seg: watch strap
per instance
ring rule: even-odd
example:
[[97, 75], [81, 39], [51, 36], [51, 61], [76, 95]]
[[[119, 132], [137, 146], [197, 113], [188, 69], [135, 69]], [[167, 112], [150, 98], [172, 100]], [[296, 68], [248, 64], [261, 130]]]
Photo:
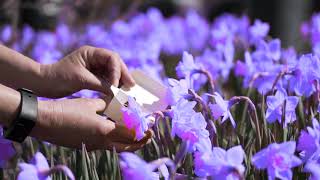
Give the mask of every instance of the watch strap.
[[11, 124], [7, 129], [4, 129], [4, 137], [7, 139], [21, 143], [25, 140], [25, 139], [31, 132], [36, 123], [38, 110], [38, 105], [37, 96], [34, 95], [32, 91], [22, 88], [24, 89], [18, 89], [21, 95], [21, 100], [17, 117]]

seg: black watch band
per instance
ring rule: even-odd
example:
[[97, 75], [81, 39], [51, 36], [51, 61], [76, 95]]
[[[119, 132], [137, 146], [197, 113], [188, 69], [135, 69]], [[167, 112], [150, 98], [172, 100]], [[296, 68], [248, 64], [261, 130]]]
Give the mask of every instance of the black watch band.
[[38, 103], [37, 98], [33, 93], [33, 92], [27, 89], [18, 89], [21, 95], [21, 100], [17, 117], [16, 118], [11, 124], [8, 128], [4, 128], [4, 137], [7, 139], [21, 143], [24, 141], [27, 136], [28, 136], [35, 125], [37, 119], [38, 107]]

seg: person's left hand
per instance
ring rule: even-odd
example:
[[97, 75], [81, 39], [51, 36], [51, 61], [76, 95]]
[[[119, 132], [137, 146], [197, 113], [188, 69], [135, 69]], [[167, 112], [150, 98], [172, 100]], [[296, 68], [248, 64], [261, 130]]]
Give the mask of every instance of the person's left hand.
[[110, 86], [113, 85], [118, 87], [119, 83], [127, 87], [131, 87], [135, 83], [126, 66], [118, 54], [109, 50], [87, 46], [83, 46], [62, 59], [56, 63], [48, 65], [41, 65], [40, 69], [44, 84], [42, 84], [43, 89], [41, 90], [40, 95], [46, 97], [60, 98], [66, 96], [83, 89], [88, 89], [98, 91], [110, 96]]

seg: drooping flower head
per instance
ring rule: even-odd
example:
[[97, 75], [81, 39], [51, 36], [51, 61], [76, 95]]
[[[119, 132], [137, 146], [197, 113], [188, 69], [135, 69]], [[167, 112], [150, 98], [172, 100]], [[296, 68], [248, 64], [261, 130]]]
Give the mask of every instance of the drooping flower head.
[[28, 165], [28, 163], [20, 163], [19, 166], [21, 170], [17, 178], [19, 180], [31, 180], [29, 179], [36, 180], [51, 180], [50, 174], [57, 172], [62, 172], [72, 180], [75, 180], [74, 176], [69, 168], [63, 165], [59, 165], [55, 166], [52, 168], [50, 168], [46, 159], [42, 153], [39, 152], [38, 151]]
[[177, 75], [180, 77], [183, 77], [190, 76], [191, 73], [195, 70], [200, 68], [201, 67], [197, 64], [196, 64], [192, 55], [185, 51], [184, 50], [183, 55], [181, 63], [180, 61], [176, 68]]
[[198, 112], [198, 113], [193, 110], [193, 109], [196, 104], [197, 103], [192, 101], [190, 102], [184, 99], [180, 99], [176, 105], [172, 107], [173, 114], [171, 135], [173, 136], [177, 135], [179, 137], [184, 141], [189, 141], [190, 145], [189, 149], [188, 147], [189, 152], [195, 150], [195, 147], [198, 142], [203, 138], [207, 138], [209, 137], [209, 133], [206, 129], [207, 124], [202, 114]]
[[215, 98], [216, 104], [210, 104], [211, 112], [215, 119], [217, 119], [222, 116], [222, 123], [226, 121], [228, 119], [230, 119], [230, 121], [234, 128], [236, 125], [235, 120], [233, 118], [230, 111], [229, 101], [223, 99], [221, 95], [217, 92], [214, 92], [216, 93], [212, 96]]
[[312, 121], [313, 127], [307, 127], [307, 130], [302, 130], [298, 140], [297, 150], [301, 151], [300, 154], [302, 160], [306, 161], [310, 160], [314, 161], [318, 161], [320, 157], [320, 126], [318, 120], [314, 119]]
[[314, 161], [311, 161], [307, 163], [306, 164], [304, 167], [304, 171], [310, 173], [311, 173], [311, 177], [310, 175], [309, 180], [319, 180], [320, 178], [320, 164]]
[[151, 125], [151, 123], [150, 119], [147, 118], [147, 114], [142, 111], [141, 107], [133, 98], [129, 96], [128, 99], [128, 107], [124, 107], [121, 109], [124, 123], [128, 129], [134, 130], [136, 134], [136, 138], [137, 140], [141, 140], [145, 135], [145, 132], [149, 129], [149, 125]]
[[169, 78], [168, 81], [168, 83], [170, 87], [170, 93], [171, 99], [170, 97], [171, 104], [175, 104], [176, 103], [182, 98], [188, 94], [188, 90], [192, 87], [190, 87], [190, 82], [189, 82], [185, 79], [180, 79], [179, 81], [175, 79]]
[[[168, 168], [164, 165], [166, 164], [170, 165], [173, 163], [167, 158], [163, 158], [153, 161], [149, 163], [145, 162], [143, 159], [139, 158], [136, 154], [127, 152], [124, 152], [120, 154], [120, 166], [122, 171], [122, 175], [124, 179], [125, 180], [159, 180], [160, 178], [160, 173], [165, 178], [163, 179], [168, 180], [169, 176]], [[159, 169], [159, 172], [153, 172], [157, 169]]]
[[259, 169], [267, 169], [269, 179], [273, 179], [277, 178], [281, 179], [288, 180], [292, 179], [292, 173], [291, 168], [293, 168], [300, 165], [302, 162], [299, 158], [294, 155], [296, 144], [294, 141], [288, 141], [290, 142], [285, 142], [280, 144], [274, 143], [269, 145], [269, 146], [255, 154], [252, 158], [252, 162], [255, 167]]
[[298, 62], [293, 70], [293, 75], [290, 79], [290, 86], [291, 90], [295, 92], [297, 95], [302, 96], [308, 97], [313, 93], [315, 92], [315, 88], [314, 81], [319, 81], [320, 77], [320, 61], [318, 57], [311, 54], [305, 54], [307, 55], [303, 55], [299, 58]]
[[245, 154], [241, 146], [236, 146], [229, 149], [227, 151], [219, 147], [213, 147], [211, 150], [211, 145], [210, 141], [202, 141], [202, 147], [200, 146], [194, 154], [195, 160], [195, 171], [196, 175], [202, 177], [206, 177], [210, 176], [218, 179], [233, 180], [237, 180], [242, 179], [245, 169], [244, 165], [242, 164], [244, 159]]

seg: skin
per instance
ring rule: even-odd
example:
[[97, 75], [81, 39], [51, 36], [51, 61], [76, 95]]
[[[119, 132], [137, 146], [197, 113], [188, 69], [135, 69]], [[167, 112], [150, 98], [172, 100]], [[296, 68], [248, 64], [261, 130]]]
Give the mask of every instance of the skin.
[[[6, 127], [10, 125], [17, 115], [20, 102], [20, 93], [13, 89], [24, 87], [32, 90], [39, 96], [53, 98], [61, 98], [83, 89], [88, 89], [98, 91], [106, 95], [105, 99], [111, 99], [112, 95], [110, 89], [111, 85], [117, 86], [120, 84], [127, 87], [132, 87], [135, 83], [130, 75], [126, 66], [118, 54], [108, 50], [89, 46], [82, 47], [68, 55], [56, 63], [47, 65], [42, 65], [25, 56], [5, 47], [0, 45], [0, 103], [0, 124]], [[139, 141], [136, 141], [134, 132], [127, 129], [124, 126], [118, 125], [100, 115], [104, 111], [107, 106], [107, 101], [100, 99], [93, 99], [79, 98], [75, 99], [67, 99], [51, 101], [38, 101], [38, 118], [35, 126], [30, 135], [36, 138], [59, 145], [72, 148], [81, 148], [83, 142], [88, 150], [105, 149], [111, 149], [115, 147], [117, 151], [133, 151], [139, 149], [149, 141], [152, 136], [151, 131], [146, 132], [146, 137]]]

